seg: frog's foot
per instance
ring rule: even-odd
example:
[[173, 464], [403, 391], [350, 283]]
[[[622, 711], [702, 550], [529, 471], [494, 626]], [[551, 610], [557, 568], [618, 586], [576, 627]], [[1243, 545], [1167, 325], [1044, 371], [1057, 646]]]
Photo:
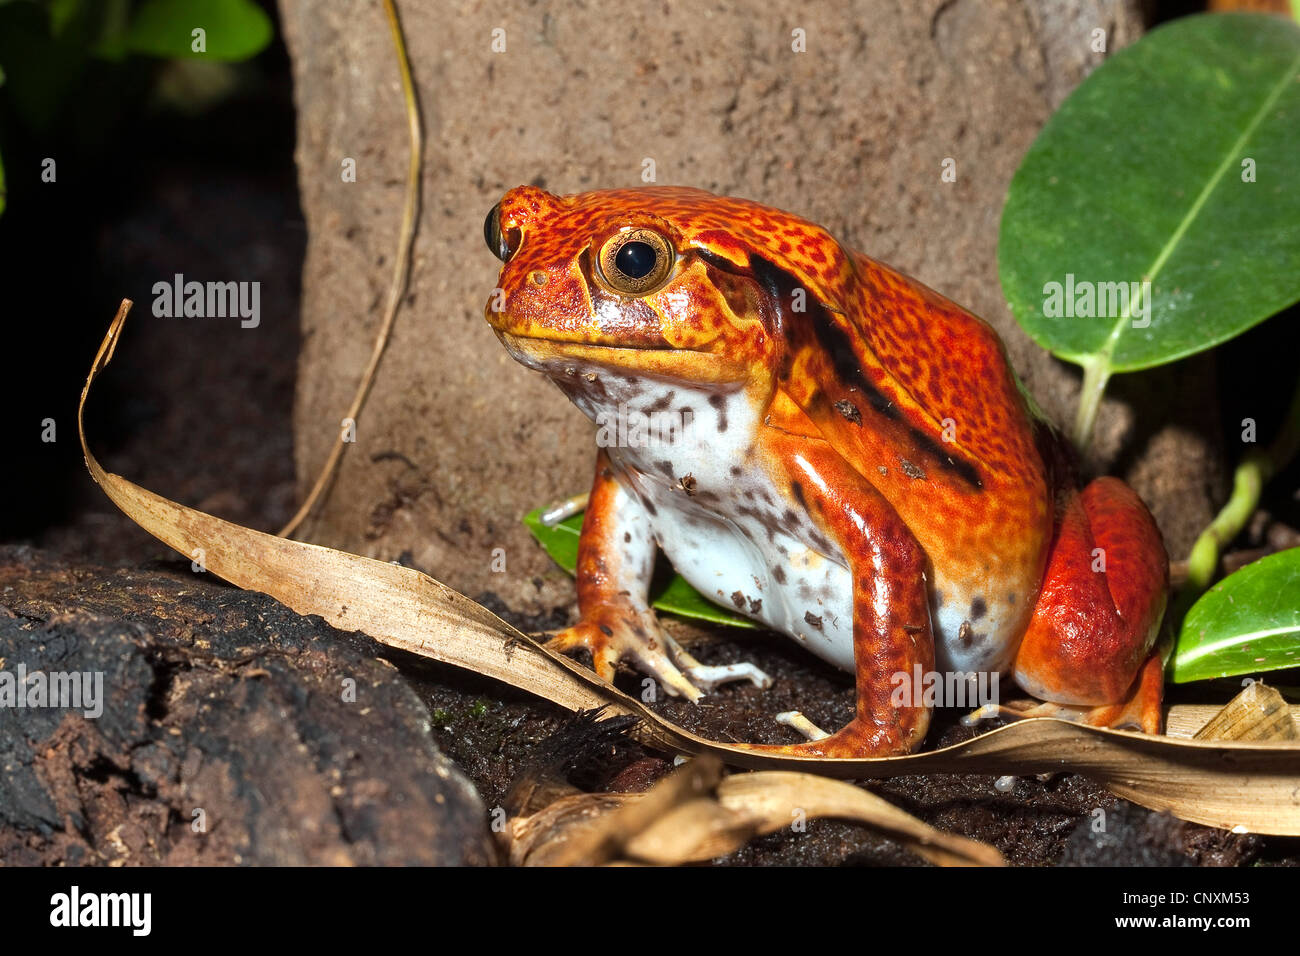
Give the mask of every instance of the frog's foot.
[[744, 663], [721, 666], [705, 666], [689, 654], [672, 638], [662, 631], [652, 611], [616, 605], [603, 605], [574, 625], [552, 635], [546, 646], [562, 654], [583, 648], [591, 654], [596, 674], [612, 684], [616, 665], [625, 662], [656, 679], [670, 696], [679, 696], [695, 702], [721, 684], [739, 680], [748, 680], [756, 686], [766, 688], [772, 681], [753, 664]]
[[704, 665], [687, 652], [675, 639], [665, 633], [664, 638], [673, 659], [693, 684], [709, 692], [726, 683], [747, 680], [756, 687], [766, 690], [772, 686], [772, 679], [754, 664], [747, 662], [725, 665]]
[[1159, 735], [1162, 731], [1163, 658], [1157, 653], [1151, 656], [1144, 665], [1125, 700], [1115, 704], [1092, 706], [1033, 700], [1012, 701], [1005, 704], [989, 704], [974, 711], [962, 720], [969, 725], [988, 718], [1025, 719], [1040, 717], [1050, 717], [1097, 727], [1116, 729], [1135, 729], [1148, 734]]

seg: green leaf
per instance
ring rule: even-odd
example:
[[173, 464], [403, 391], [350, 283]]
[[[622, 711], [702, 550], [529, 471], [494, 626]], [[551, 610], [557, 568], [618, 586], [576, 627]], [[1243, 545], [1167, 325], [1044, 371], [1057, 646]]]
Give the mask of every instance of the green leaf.
[[1244, 567], [1207, 591], [1191, 608], [1183, 622], [1173, 658], [1172, 677], [1177, 683], [1300, 666], [1300, 547], [1263, 558]]
[[[754, 629], [759, 626], [753, 621], [735, 614], [704, 598], [679, 575], [674, 574], [661, 584], [657, 582], [652, 588], [651, 603], [654, 608], [683, 617], [704, 621], [715, 624]], [[526, 515], [523, 521], [551, 558], [569, 574], [574, 575], [577, 563], [578, 543], [583, 518], [582, 514], [572, 516], [553, 526], [544, 525], [540, 518], [543, 509], [539, 508]]]
[[[1102, 383], [1110, 372], [1147, 368], [1190, 355], [1231, 338], [1300, 299], [1300, 81], [1300, 26], [1286, 18], [1253, 14], [1209, 14], [1174, 20], [1113, 56], [1084, 81], [1043, 128], [1012, 180], [1002, 218], [998, 255], [1002, 288], [1018, 321], [1036, 341], [1062, 358], [1097, 369]], [[1051, 317], [1053, 282], [1065, 286], [1068, 277], [1094, 284], [1150, 281], [1150, 292], [1124, 303], [1115, 287], [1102, 316], [1079, 315], [1087, 307]]]
[[[242, 60], [253, 56], [268, 45], [272, 36], [272, 24], [266, 13], [251, 0], [144, 0], [135, 13], [125, 37], [126, 48], [133, 52], [169, 58], [201, 58], [221, 60]], [[202, 30], [203, 50], [195, 50], [194, 30]]]
[[46, 134], [56, 121], [82, 80], [87, 55], [83, 42], [72, 36], [52, 37], [46, 9], [31, 3], [14, 3], [0, 7], [0, 63], [4, 64], [6, 99], [18, 116], [38, 134]]

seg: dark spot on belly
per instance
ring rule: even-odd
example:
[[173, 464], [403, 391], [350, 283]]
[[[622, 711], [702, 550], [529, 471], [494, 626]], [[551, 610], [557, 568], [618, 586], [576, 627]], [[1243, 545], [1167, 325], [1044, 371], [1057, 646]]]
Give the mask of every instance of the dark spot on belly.
[[1009, 592], [1007, 599], [1008, 604], [1015, 607], [1017, 600], [1017, 594], [1014, 592]]
[[823, 617], [815, 615], [810, 611], [806, 611], [804, 617], [805, 622], [809, 625], [819, 630], [823, 630]]
[[925, 480], [927, 476], [923, 469], [906, 459], [900, 459], [900, 467], [904, 474], [913, 479], [920, 480]]
[[718, 412], [718, 432], [725, 432], [728, 427], [728, 419], [725, 407], [725, 400], [722, 395], [717, 394], [713, 394], [708, 397], [708, 403]]
[[978, 620], [985, 616], [987, 612], [987, 604], [983, 598], [978, 596], [972, 600], [970, 611], [972, 620]]
[[779, 566], [772, 567], [772, 573], [775, 580], [780, 584], [784, 584], [786, 580], [786, 576], [783, 568]]
[[758, 615], [762, 609], [762, 599], [750, 598], [749, 601], [749, 613], [753, 615]]
[[745, 597], [741, 591], [737, 590], [731, 596], [732, 601], [738, 609], [744, 610], [746, 603]]
[[675, 396], [675, 391], [668, 391], [647, 407], [647, 411], [652, 413], [664, 411], [670, 406]]
[[853, 403], [847, 400], [840, 400], [835, 402], [833, 406], [840, 415], [848, 421], [857, 426], [861, 426], [862, 420], [860, 410]]
[[729, 468], [730, 474], [734, 477], [739, 477], [743, 473], [741, 467], [734, 465]]
[[629, 544], [632, 540], [631, 532], [625, 532], [624, 537], [624, 542]]
[[985, 632], [976, 631], [969, 621], [963, 621], [958, 634], [958, 642], [961, 647], [965, 649], [969, 649], [983, 644], [987, 641], [988, 634]]
[[642, 499], [642, 503], [646, 511], [652, 516], [657, 515], [657, 509], [652, 502], [647, 498]]

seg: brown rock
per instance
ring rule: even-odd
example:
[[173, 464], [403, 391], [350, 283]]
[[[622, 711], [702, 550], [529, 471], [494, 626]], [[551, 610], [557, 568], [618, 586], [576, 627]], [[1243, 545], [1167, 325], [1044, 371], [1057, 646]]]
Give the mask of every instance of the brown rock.
[[[373, 658], [382, 650], [365, 636], [337, 631], [315, 618], [301, 618], [267, 596], [228, 588], [208, 577], [172, 571], [72, 567], [45, 560], [28, 548], [2, 548], [0, 560], [0, 670], [102, 674], [102, 713], [87, 718], [86, 708], [0, 709], [0, 860], [19, 865], [435, 865], [492, 863], [486, 812], [473, 787], [433, 743], [427, 710], [393, 667]], [[355, 682], [355, 700], [344, 699], [346, 681]]]

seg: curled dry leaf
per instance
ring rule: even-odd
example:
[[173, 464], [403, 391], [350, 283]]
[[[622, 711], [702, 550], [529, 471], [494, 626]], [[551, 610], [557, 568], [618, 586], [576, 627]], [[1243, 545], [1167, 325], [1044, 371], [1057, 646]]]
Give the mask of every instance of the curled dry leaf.
[[530, 817], [513, 820], [508, 831], [511, 862], [528, 865], [591, 865], [613, 863], [672, 865], [703, 862], [734, 852], [755, 836], [777, 832], [805, 819], [834, 818], [864, 824], [902, 843], [918, 855], [938, 865], [1005, 865], [1001, 854], [992, 846], [936, 829], [873, 794], [849, 783], [796, 772], [752, 772], [722, 777], [722, 762], [706, 755], [689, 762], [646, 793], [569, 795]]
[[714, 756], [730, 765], [761, 770], [795, 770], [849, 780], [935, 772], [1023, 775], [1072, 771], [1096, 779], [1127, 800], [1201, 824], [1264, 833], [1300, 836], [1300, 744], [1176, 739], [1089, 727], [1049, 718], [1025, 720], [939, 750], [891, 758], [828, 759], [760, 754], [739, 745], [709, 741], [671, 723], [573, 661], [549, 651], [468, 598], [413, 569], [255, 531], [185, 507], [104, 470], [88, 450], [81, 413], [94, 381], [110, 360], [131, 303], [124, 301], [97, 353], [81, 396], [78, 424], [88, 469], [107, 495], [136, 523], [187, 557], [202, 548], [206, 569], [236, 585], [272, 595], [300, 614], [317, 614], [336, 627], [360, 630], [390, 646], [485, 675], [530, 692], [575, 712], [606, 706], [610, 713], [639, 716], [638, 738], [668, 752]]
[[1294, 741], [1300, 738], [1290, 707], [1278, 691], [1260, 681], [1253, 681], [1217, 713], [1194, 735], [1196, 739], [1244, 740], [1259, 741]]

